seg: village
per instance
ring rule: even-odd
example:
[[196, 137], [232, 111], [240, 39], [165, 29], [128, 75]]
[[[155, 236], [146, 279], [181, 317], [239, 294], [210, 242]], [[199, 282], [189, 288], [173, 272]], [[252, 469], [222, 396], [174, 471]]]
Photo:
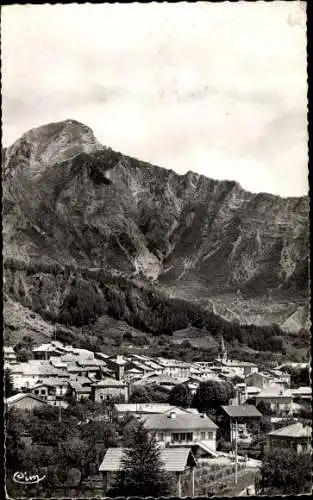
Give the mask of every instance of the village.
[[[96, 418], [108, 425], [123, 425], [123, 431], [140, 421], [146, 430], [154, 435], [166, 470], [175, 476], [176, 492], [178, 496], [220, 494], [225, 492], [255, 494], [263, 455], [266, 450], [281, 450], [288, 449], [298, 454], [309, 453], [311, 449], [311, 418], [309, 413], [312, 391], [309, 385], [296, 385], [291, 379], [290, 370], [304, 370], [309, 368], [308, 363], [288, 363], [266, 370], [253, 362], [230, 360], [225, 342], [221, 335], [218, 354], [213, 362], [186, 362], [143, 354], [111, 355], [77, 348], [52, 340], [48, 343], [32, 347], [32, 358], [24, 362], [18, 362], [13, 346], [4, 347], [4, 369], [10, 372], [14, 393], [5, 400], [7, 410], [30, 413], [39, 408], [50, 406], [57, 407], [60, 421], [64, 411], [71, 406], [91, 402], [101, 409]], [[120, 470], [123, 451], [123, 440], [121, 446], [107, 447], [98, 457], [94, 485], [105, 494], [112, 486], [116, 472]], [[206, 402], [205, 389], [210, 386], [228, 388], [223, 397]]]

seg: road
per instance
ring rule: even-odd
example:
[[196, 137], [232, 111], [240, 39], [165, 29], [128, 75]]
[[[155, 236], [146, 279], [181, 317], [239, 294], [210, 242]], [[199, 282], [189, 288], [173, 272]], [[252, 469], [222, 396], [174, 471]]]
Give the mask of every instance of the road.
[[255, 495], [255, 487], [253, 483], [252, 485], [251, 485], [247, 487], [238, 494], [238, 496], [251, 496]]

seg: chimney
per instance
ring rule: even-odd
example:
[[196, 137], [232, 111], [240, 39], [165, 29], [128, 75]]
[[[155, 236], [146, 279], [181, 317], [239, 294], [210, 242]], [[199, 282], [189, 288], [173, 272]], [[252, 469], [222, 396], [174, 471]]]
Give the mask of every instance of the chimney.
[[174, 419], [176, 418], [176, 412], [175, 411], [171, 411], [169, 415], [169, 418]]

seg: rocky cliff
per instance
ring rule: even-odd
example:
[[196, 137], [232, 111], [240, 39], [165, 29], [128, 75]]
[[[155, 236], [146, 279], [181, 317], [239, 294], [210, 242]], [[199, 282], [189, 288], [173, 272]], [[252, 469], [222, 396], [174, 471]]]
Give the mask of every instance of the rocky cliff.
[[3, 151], [3, 254], [6, 262], [7, 292], [17, 300], [21, 298], [13, 281], [19, 279], [17, 270], [9, 270], [12, 259], [32, 265], [36, 263], [99, 270], [103, 268], [119, 271], [133, 280], [146, 280], [159, 292], [191, 301], [228, 319], [263, 325], [275, 322], [297, 331], [308, 323], [308, 221], [309, 207], [307, 198], [283, 198], [263, 193], [253, 194], [244, 190], [235, 182], [213, 180], [192, 172], [181, 176], [173, 172], [126, 156], [98, 143], [89, 127], [72, 120], [67, 120], [30, 130], [11, 146]]

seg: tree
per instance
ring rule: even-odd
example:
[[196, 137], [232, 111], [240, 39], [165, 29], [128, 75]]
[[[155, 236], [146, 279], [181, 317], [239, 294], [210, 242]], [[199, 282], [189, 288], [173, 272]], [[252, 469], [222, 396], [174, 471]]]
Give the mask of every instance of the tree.
[[311, 480], [311, 472], [312, 468], [311, 455], [308, 453], [298, 454], [290, 450], [279, 450], [270, 451], [264, 455], [261, 470], [261, 486], [265, 494], [280, 495], [304, 494], [310, 492], [312, 487]]
[[168, 399], [168, 403], [174, 406], [182, 407], [183, 408], [189, 408], [192, 400], [192, 397], [190, 391], [188, 387], [182, 384], [178, 384], [174, 386], [170, 392]]
[[7, 398], [14, 394], [15, 393], [14, 388], [12, 375], [11, 370], [7, 368], [7, 369], [4, 370], [4, 387], [5, 397]]
[[32, 359], [32, 352], [25, 348], [22, 348], [16, 352], [16, 358], [18, 362], [27, 362], [31, 359]]
[[117, 474], [117, 481], [116, 485], [118, 496], [168, 496], [171, 492], [171, 484], [168, 476], [163, 468], [163, 464], [161, 460], [160, 451], [156, 443], [154, 435], [149, 434], [142, 422], [133, 427], [132, 443], [132, 447], [125, 449], [124, 455], [121, 462], [122, 466], [122, 472]]
[[151, 402], [152, 398], [150, 394], [146, 388], [138, 386], [132, 393], [129, 399], [130, 404], [131, 403], [144, 403]]
[[218, 382], [214, 380], [208, 380], [210, 381], [201, 382], [198, 387], [193, 400], [193, 406], [197, 408], [199, 411], [206, 412], [215, 412], [223, 405], [228, 404], [229, 400], [233, 397], [234, 391], [232, 385], [227, 382]]
[[263, 416], [271, 416], [273, 412], [272, 411], [269, 403], [267, 403], [262, 400], [261, 401], [260, 400], [256, 406], [256, 407]]

